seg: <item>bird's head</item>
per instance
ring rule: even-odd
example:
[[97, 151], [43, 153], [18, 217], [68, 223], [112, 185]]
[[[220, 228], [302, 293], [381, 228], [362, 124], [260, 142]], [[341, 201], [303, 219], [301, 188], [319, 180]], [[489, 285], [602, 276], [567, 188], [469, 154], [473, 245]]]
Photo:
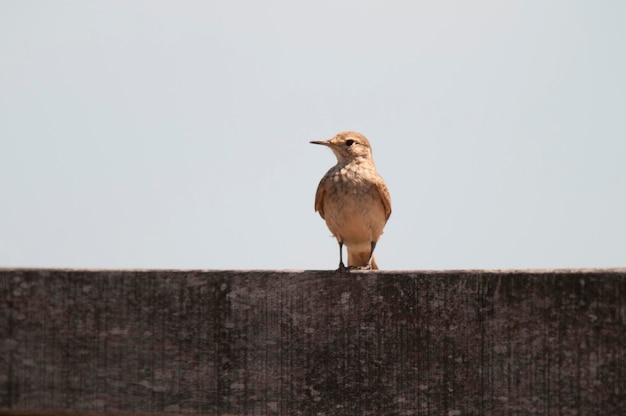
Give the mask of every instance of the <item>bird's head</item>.
[[323, 145], [329, 147], [336, 156], [339, 163], [347, 163], [359, 159], [366, 161], [372, 161], [372, 150], [369, 142], [362, 134], [355, 132], [343, 132], [336, 135], [332, 138], [328, 140], [316, 140], [310, 141], [310, 143]]

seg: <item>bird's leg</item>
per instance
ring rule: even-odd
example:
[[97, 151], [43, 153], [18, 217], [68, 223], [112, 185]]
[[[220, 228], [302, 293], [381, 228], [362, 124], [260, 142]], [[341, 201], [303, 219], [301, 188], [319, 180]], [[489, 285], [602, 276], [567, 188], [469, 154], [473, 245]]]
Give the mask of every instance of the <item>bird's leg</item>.
[[372, 270], [372, 261], [375, 248], [377, 243], [374, 241], [372, 241], [371, 244], [371, 249], [368, 261], [366, 268], [369, 270]]
[[373, 261], [373, 254], [377, 243], [375, 242], [371, 242], [371, 249], [370, 251], [368, 260], [366, 264], [362, 266], [349, 266], [348, 269], [367, 270], [374, 270], [378, 269], [378, 268]]
[[340, 254], [340, 260], [338, 269], [335, 271], [340, 272], [344, 272], [348, 271], [348, 268], [346, 268], [343, 262], [342, 251], [343, 246], [343, 242], [342, 241], [338, 241]]

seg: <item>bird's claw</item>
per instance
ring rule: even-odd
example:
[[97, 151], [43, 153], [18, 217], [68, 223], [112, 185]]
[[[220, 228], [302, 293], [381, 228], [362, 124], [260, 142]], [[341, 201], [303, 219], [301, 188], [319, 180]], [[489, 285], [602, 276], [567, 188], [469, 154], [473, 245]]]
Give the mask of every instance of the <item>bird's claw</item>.
[[348, 273], [353, 270], [364, 271], [374, 270], [370, 264], [363, 266], [347, 266], [347, 267], [342, 263], [341, 262], [339, 266], [336, 270], [336, 272], [341, 273]]
[[365, 270], [363, 271], [369, 270], [373, 270], [370, 264], [363, 266], [352, 266], [351, 268], [355, 270]]

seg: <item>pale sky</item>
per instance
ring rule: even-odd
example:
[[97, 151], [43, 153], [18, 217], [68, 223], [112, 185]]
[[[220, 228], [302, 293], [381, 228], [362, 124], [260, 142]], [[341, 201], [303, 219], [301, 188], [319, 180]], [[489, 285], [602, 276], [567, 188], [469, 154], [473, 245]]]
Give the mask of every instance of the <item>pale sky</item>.
[[393, 212], [376, 250], [380, 269], [626, 267], [626, 1], [314, 1], [0, 1], [0, 267], [259, 269], [335, 269], [338, 262], [337, 244], [313, 207], [317, 183], [336, 160], [330, 150], [308, 143], [349, 129], [363, 133], [372, 143], [375, 161], [392, 194]]

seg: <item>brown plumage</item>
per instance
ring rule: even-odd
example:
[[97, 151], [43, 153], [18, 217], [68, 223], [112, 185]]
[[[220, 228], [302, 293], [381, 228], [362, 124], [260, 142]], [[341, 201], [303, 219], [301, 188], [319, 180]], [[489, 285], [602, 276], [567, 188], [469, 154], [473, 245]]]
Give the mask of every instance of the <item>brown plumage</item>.
[[340, 253], [339, 271], [345, 270], [342, 254], [342, 246], [346, 245], [348, 253], [348, 268], [378, 269], [373, 253], [377, 242], [391, 213], [391, 200], [389, 192], [381, 176], [377, 173], [372, 156], [371, 143], [362, 135], [355, 132], [344, 132], [338, 134], [329, 140], [310, 141], [314, 144], [325, 145], [331, 149], [337, 158], [337, 164], [330, 169], [320, 181], [315, 198], [315, 209], [325, 221], [328, 227], [339, 243]]

